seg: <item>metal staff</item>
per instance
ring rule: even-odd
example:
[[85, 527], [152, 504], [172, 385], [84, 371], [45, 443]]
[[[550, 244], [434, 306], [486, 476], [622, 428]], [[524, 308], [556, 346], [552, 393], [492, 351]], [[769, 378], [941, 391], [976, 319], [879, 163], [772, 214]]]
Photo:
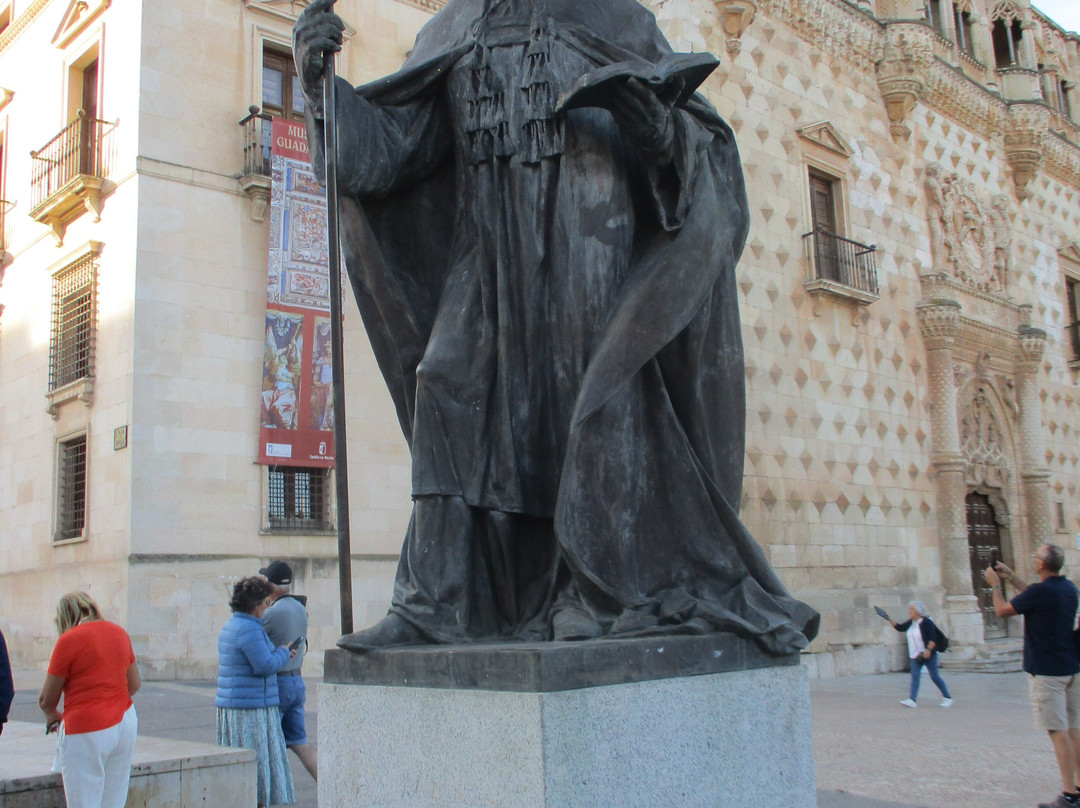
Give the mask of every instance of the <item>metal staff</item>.
[[336, 504], [339, 575], [339, 595], [341, 614], [341, 630], [343, 635], [353, 633], [353, 616], [347, 458], [342, 321], [341, 255], [338, 234], [338, 198], [336, 169], [337, 155], [335, 59], [333, 53], [324, 53], [325, 62], [323, 78], [324, 151], [328, 222], [331, 333], [333, 380]]

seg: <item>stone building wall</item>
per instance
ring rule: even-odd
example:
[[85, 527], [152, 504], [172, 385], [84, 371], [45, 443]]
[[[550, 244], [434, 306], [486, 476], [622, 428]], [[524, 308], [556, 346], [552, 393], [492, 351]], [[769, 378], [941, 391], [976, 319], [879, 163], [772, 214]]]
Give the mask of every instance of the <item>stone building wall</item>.
[[[677, 50], [712, 50], [722, 63], [702, 89], [735, 131], [747, 178], [752, 228], [737, 272], [747, 364], [747, 444], [742, 515], [789, 588], [823, 612], [822, 631], [806, 658], [815, 675], [894, 670], [904, 665], [901, 638], [873, 614], [875, 604], [901, 615], [908, 599], [924, 599], [954, 638], [957, 656], [979, 657], [988, 637], [971, 582], [965, 497], [971, 492], [987, 497], [1006, 560], [1029, 572], [1029, 554], [1042, 540], [1058, 541], [1077, 565], [1079, 376], [1067, 333], [1066, 282], [1080, 277], [1080, 131], [1053, 99], [1037, 98], [1050, 79], [1080, 85], [1080, 43], [1018, 3], [1027, 36], [1017, 51], [1030, 68], [994, 70], [989, 9], [971, 0], [974, 59], [957, 49], [955, 29], [934, 34], [907, 0], [855, 4], [837, 0], [663, 0], [650, 6]], [[141, 5], [139, 14], [98, 2], [83, 12], [55, 0], [17, 7], [16, 32], [0, 32], [0, 93], [6, 210], [0, 324], [0, 621], [17, 664], [43, 666], [53, 642], [52, 608], [63, 591], [86, 587], [131, 633], [146, 677], [205, 678], [216, 670], [216, 636], [227, 617], [227, 584], [277, 556], [288, 559], [310, 601], [312, 649], [330, 648], [339, 633], [335, 535], [266, 530], [266, 472], [256, 464], [267, 236], [258, 194], [244, 190], [241, 119], [261, 98], [263, 48], [286, 48], [298, 5], [286, 0]], [[384, 612], [409, 511], [409, 455], [354, 307], [345, 301], [354, 623], [367, 626]], [[68, 222], [62, 244], [29, 214], [30, 162], [23, 158], [66, 123], [64, 73], [92, 41], [102, 44], [102, 108], [119, 125], [118, 158], [97, 222], [89, 212]], [[75, 398], [46, 413], [51, 267], [90, 242], [100, 243], [96, 371], [90, 405]], [[352, 27], [338, 71], [359, 84], [395, 70], [438, 3], [341, 0], [339, 10]], [[857, 245], [875, 245], [875, 289], [819, 277], [809, 180], [811, 170], [834, 181], [838, 232]], [[56, 441], [85, 426], [90, 437], [87, 540], [53, 542]], [[1008, 641], [1018, 627], [1004, 625], [990, 638]], [[114, 449], [113, 431], [127, 426], [127, 444]]]

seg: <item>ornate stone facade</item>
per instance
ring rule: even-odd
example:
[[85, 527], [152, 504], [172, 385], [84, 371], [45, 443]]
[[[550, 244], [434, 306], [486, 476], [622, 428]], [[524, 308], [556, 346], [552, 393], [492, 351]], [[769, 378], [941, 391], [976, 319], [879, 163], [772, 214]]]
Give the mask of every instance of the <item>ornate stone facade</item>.
[[[1070, 83], [1080, 77], [1080, 37], [1063, 33], [1022, 1], [1005, 10], [977, 0], [959, 3], [967, 29], [958, 33], [950, 3], [944, 20], [923, 20], [926, 4], [895, 0], [866, 4], [761, 0], [753, 23], [742, 33], [740, 53], [708, 93], [734, 127], [742, 152], [754, 216], [740, 275], [748, 368], [748, 444], [743, 514], [790, 586], [823, 611], [823, 628], [810, 663], [820, 674], [891, 669], [904, 665], [896, 637], [869, 609], [918, 597], [934, 604], [957, 646], [952, 658], [976, 663], [998, 646], [1016, 643], [1017, 626], [991, 624], [973, 567], [991, 551], [973, 538], [972, 502], [990, 508], [998, 556], [1028, 573], [1031, 550], [1045, 540], [1062, 544], [1075, 565], [1080, 516], [1074, 503], [1080, 479], [1075, 437], [1080, 421], [1080, 397], [1067, 329], [1075, 315], [1066, 311], [1067, 251], [1080, 232], [1080, 130], [1072, 112], [1080, 103]], [[876, 248], [879, 298], [869, 302], [813, 296], [797, 269], [808, 260], [793, 244], [813, 227], [807, 168], [833, 177], [842, 236]], [[1023, 22], [1016, 65], [996, 66], [990, 32], [994, 19], [1011, 14]], [[800, 145], [803, 131], [827, 131], [848, 147], [829, 163], [815, 158]]]

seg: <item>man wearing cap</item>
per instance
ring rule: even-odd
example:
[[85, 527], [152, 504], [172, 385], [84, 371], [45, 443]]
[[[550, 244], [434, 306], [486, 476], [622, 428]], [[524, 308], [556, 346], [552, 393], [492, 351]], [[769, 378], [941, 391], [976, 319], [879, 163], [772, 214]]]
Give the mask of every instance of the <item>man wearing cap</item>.
[[301, 669], [307, 646], [308, 615], [305, 606], [307, 597], [291, 595], [293, 575], [290, 565], [280, 560], [275, 560], [258, 572], [274, 587], [274, 601], [263, 615], [264, 629], [275, 646], [289, 645], [298, 639], [304, 638], [294, 655], [277, 674], [281, 720], [286, 746], [294, 752], [310, 775], [317, 780], [317, 754], [315, 748], [307, 743], [305, 724], [305, 709], [306, 691]]

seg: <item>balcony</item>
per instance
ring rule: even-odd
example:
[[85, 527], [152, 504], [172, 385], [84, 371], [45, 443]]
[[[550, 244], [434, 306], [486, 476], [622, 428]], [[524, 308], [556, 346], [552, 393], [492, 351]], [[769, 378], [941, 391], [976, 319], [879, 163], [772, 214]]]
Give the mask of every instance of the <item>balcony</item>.
[[90, 118], [80, 109], [75, 119], [38, 151], [31, 151], [31, 217], [49, 227], [57, 241], [61, 245], [66, 225], [79, 216], [83, 210], [91, 212], [95, 222], [100, 220], [102, 190], [113, 159], [113, 133], [119, 123]]
[[807, 249], [808, 267], [808, 278], [803, 285], [811, 294], [823, 294], [852, 301], [859, 305], [868, 305], [879, 298], [876, 270], [876, 245], [866, 245], [820, 228], [802, 236]]
[[260, 111], [259, 106], [251, 105], [248, 111], [248, 115], [239, 122], [243, 132], [243, 144], [244, 168], [239, 180], [242, 189], [252, 202], [251, 216], [254, 221], [264, 221], [266, 207], [269, 201], [271, 181], [270, 151], [272, 115]]

